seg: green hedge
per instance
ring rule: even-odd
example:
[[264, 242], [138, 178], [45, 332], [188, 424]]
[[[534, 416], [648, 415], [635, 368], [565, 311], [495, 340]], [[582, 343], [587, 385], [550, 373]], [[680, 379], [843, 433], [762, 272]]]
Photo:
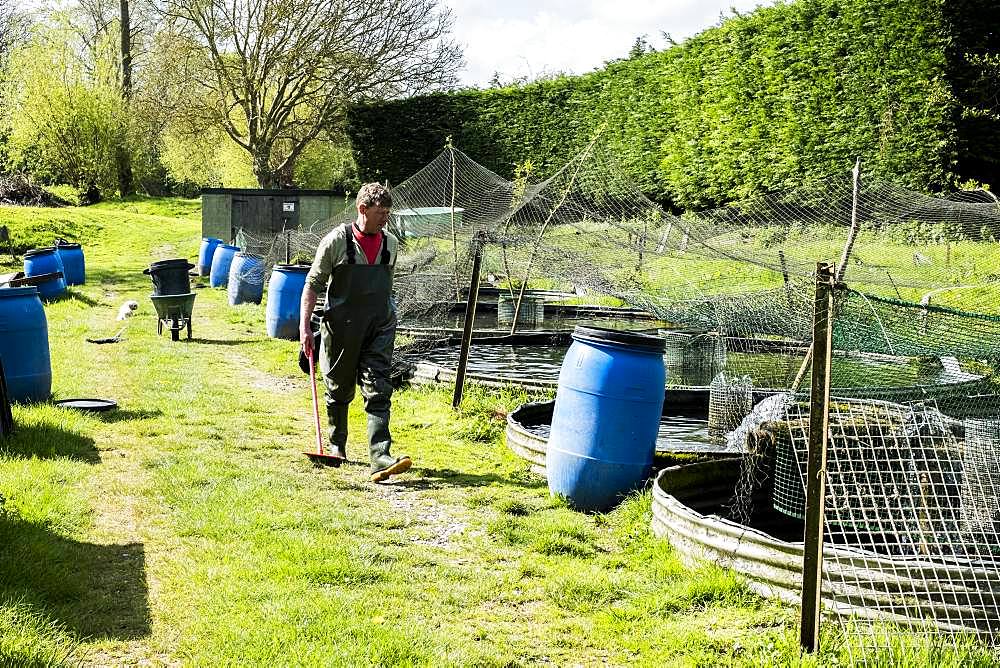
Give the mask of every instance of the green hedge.
[[[966, 108], [985, 92], [971, 89], [988, 85], [963, 61], [966, 51], [987, 52], [996, 47], [998, 10], [986, 0], [801, 0], [734, 17], [674, 47], [611, 64], [595, 73], [500, 89], [470, 90], [355, 106], [349, 113], [349, 132], [361, 179], [399, 183], [435, 157], [450, 135], [455, 146], [508, 179], [516, 164], [530, 159], [537, 168], [533, 180], [549, 175], [589, 141], [598, 126], [607, 124], [603, 139], [617, 156], [626, 174], [652, 198], [678, 208], [705, 207], [850, 171], [856, 156], [863, 157], [865, 172], [923, 190], [941, 190], [968, 176], [989, 182], [996, 175], [997, 122], [969, 117]], [[986, 137], [991, 145], [977, 144], [974, 137]]]

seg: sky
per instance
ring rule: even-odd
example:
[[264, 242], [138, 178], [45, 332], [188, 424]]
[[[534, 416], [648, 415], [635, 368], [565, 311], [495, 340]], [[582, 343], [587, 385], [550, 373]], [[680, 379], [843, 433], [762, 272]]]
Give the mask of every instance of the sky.
[[731, 16], [733, 9], [745, 14], [758, 6], [774, 4], [774, 0], [443, 0], [442, 4], [452, 8], [455, 21], [453, 37], [464, 46], [466, 69], [459, 75], [461, 85], [486, 87], [494, 72], [499, 72], [502, 81], [508, 82], [524, 77], [530, 80], [552, 73], [581, 74], [603, 66], [606, 61], [626, 56], [638, 36], [645, 35], [648, 42], [658, 50], [667, 45], [661, 33], [668, 33], [678, 42], [720, 22], [720, 15]]

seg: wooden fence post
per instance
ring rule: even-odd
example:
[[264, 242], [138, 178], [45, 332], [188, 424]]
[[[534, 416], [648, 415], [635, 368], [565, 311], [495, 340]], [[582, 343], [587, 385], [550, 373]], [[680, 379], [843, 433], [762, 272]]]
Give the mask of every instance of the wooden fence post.
[[0, 360], [0, 437], [9, 435], [13, 433], [15, 428], [12, 413], [8, 391], [5, 379], [4, 370], [2, 360]]
[[482, 257], [484, 243], [481, 234], [477, 234], [473, 241], [473, 247], [474, 257], [469, 291], [465, 314], [464, 326], [459, 359], [456, 376], [453, 400], [453, 408], [458, 408], [461, 404], [468, 361], [471, 345], [475, 315], [478, 297]]
[[821, 611], [822, 569], [825, 498], [826, 454], [829, 425], [829, 413], [834, 273], [828, 263], [818, 263], [817, 267], [813, 327], [813, 350], [808, 442], [806, 504], [804, 536], [803, 577], [801, 608], [800, 645], [807, 652], [816, 652], [819, 647], [819, 628]]

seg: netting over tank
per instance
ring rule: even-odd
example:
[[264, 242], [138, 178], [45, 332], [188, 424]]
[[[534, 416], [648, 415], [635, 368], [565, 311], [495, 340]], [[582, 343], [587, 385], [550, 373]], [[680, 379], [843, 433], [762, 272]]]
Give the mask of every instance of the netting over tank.
[[[846, 635], [857, 640], [847, 644], [853, 661], [861, 665], [905, 665], [914, 652], [944, 652], [949, 656], [969, 656], [970, 646], [996, 647], [1000, 638], [1000, 396], [993, 370], [998, 360], [998, 316], [865, 294], [842, 285], [835, 290], [832, 327], [833, 355], [846, 355], [858, 348], [885, 359], [905, 360], [906, 381], [893, 385], [881, 374], [872, 374], [866, 384], [857, 383], [852, 397], [833, 394], [829, 404], [825, 510], [824, 609], [835, 613]], [[744, 524], [763, 509], [801, 520], [805, 514], [805, 489], [811, 403], [807, 392], [773, 394], [762, 400], [729, 438], [744, 444], [746, 453], [731, 515]]]
[[[596, 142], [542, 184], [504, 179], [450, 147], [418, 173], [392, 188], [394, 205], [390, 228], [403, 241], [395, 288], [401, 320], [422, 318], [431, 321], [467, 295], [474, 237], [484, 239], [483, 280], [518, 301], [522, 290], [556, 290], [575, 295], [575, 302], [635, 307], [688, 332], [722, 336], [724, 368], [732, 377], [749, 375], [755, 387], [787, 388], [795, 378], [809, 345], [812, 275], [817, 261], [843, 261], [843, 280], [861, 295], [996, 314], [1000, 298], [1000, 283], [995, 240], [1000, 234], [1000, 210], [994, 201], [957, 201], [934, 198], [884, 183], [861, 180], [856, 206], [850, 171], [805, 189], [763, 196], [718, 209], [676, 216], [649, 200], [622, 175], [613, 155]], [[313, 224], [309, 229], [258, 237], [242, 233], [245, 250], [265, 257], [267, 266], [295, 259], [309, 261], [321, 236], [353, 216], [351, 207], [341, 216]], [[891, 360], [865, 357], [861, 360], [843, 358], [834, 365], [834, 386], [856, 386], [860, 363], [866, 376], [898, 376]], [[883, 340], [859, 341], [853, 352], [894, 355]]]
[[[841, 616], [846, 634], [863, 637], [858, 662], [885, 663], [899, 637], [888, 630], [903, 625], [918, 633], [909, 637], [956, 645], [966, 632], [994, 644], [998, 627], [996, 546], [1000, 544], [1000, 462], [997, 457], [1000, 402], [996, 371], [1000, 358], [1000, 208], [988, 192], [960, 193], [951, 198], [933, 197], [850, 172], [803, 188], [764, 195], [714, 210], [674, 215], [648, 199], [623, 176], [614, 155], [596, 141], [545, 182], [503, 179], [451, 147], [411, 178], [392, 187], [394, 202], [390, 228], [402, 241], [394, 286], [401, 324], [438, 322], [467, 296], [476, 240], [483, 248], [483, 282], [523, 307], [533, 291], [557, 291], [574, 303], [641, 308], [676, 332], [666, 366], [694, 373], [720, 402], [715, 408], [728, 442], [745, 455], [745, 471], [730, 514], [745, 522], [762, 510], [794, 520], [804, 512], [803, 469], [807, 429], [813, 298], [817, 261], [837, 266], [831, 370], [832, 400], [827, 497], [829, 542], [838, 547], [826, 572], [829, 606]], [[272, 263], [311, 257], [322, 235], [353, 216], [346, 214], [297, 232], [243, 241]], [[513, 328], [540, 318], [509, 318]]]
[[766, 489], [769, 509], [782, 508], [790, 519], [804, 512], [802, 457], [809, 417], [803, 393], [808, 389], [814, 271], [819, 260], [837, 264], [838, 278], [831, 370], [834, 393], [828, 496], [828, 540], [839, 548], [825, 575], [833, 606], [849, 635], [860, 637], [858, 662], [884, 662], [898, 644], [900, 624], [917, 633], [905, 637], [946, 645], [970, 634], [993, 643], [998, 626], [996, 549], [1000, 469], [989, 444], [1000, 416], [994, 372], [1000, 352], [1000, 209], [991, 196], [967, 195], [943, 200], [861, 177], [856, 190], [850, 172], [802, 190], [771, 194], [712, 211], [675, 216], [658, 207], [622, 177], [613, 157], [595, 144], [542, 184], [510, 183], [451, 149], [394, 191], [408, 261], [400, 279], [401, 313], [432, 318], [466, 295], [474, 235], [485, 238], [484, 277], [513, 299], [522, 296], [521, 288], [566, 291], [578, 302], [641, 308], [685, 334], [674, 365], [712, 369], [711, 394], [721, 398], [715, 412], [728, 430], [741, 418], [731, 411], [755, 412], [758, 421], [729, 437], [746, 452], [745, 498]]

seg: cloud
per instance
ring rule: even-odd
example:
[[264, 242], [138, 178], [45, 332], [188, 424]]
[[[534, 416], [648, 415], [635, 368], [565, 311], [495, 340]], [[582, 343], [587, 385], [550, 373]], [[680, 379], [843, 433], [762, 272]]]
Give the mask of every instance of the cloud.
[[661, 35], [665, 31], [679, 41], [719, 22], [720, 14], [730, 15], [730, 7], [742, 12], [750, 11], [760, 4], [770, 4], [774, 0], [675, 0], [665, 3], [653, 3], [648, 0], [592, 0], [572, 2], [568, 0], [535, 1], [513, 0], [502, 3], [480, 0], [445, 0], [453, 8], [456, 21], [454, 37], [465, 46], [466, 70], [461, 77], [465, 85], [485, 85], [495, 71], [504, 79], [526, 76], [532, 78], [555, 72], [579, 74], [601, 67], [606, 61], [626, 56], [636, 38], [643, 34], [658, 49], [666, 45]]

